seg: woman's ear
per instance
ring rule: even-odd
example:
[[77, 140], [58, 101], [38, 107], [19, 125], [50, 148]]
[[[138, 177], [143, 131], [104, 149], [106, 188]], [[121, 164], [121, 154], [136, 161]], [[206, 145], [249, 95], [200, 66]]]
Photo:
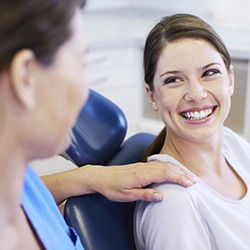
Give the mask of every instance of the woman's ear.
[[229, 81], [230, 95], [232, 96], [234, 92], [234, 87], [235, 79], [234, 70], [232, 65], [230, 65], [229, 70]]
[[145, 84], [145, 87], [149, 102], [151, 106], [154, 111], [158, 111], [158, 106], [155, 100], [154, 92], [150, 90], [150, 88], [148, 84]]
[[33, 70], [32, 72], [33, 65], [36, 61], [35, 55], [32, 51], [27, 49], [23, 49], [23, 50], [18, 51], [14, 56], [10, 64], [9, 70], [10, 78], [10, 87], [14, 97], [15, 97], [18, 103], [22, 106], [28, 108], [32, 108], [34, 107], [35, 99], [35, 83], [33, 75]]

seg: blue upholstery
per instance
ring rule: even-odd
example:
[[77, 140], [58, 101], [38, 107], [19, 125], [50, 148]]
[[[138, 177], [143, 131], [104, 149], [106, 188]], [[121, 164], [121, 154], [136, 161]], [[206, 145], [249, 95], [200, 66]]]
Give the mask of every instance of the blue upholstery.
[[[92, 92], [88, 101], [87, 105], [94, 105], [82, 111], [76, 125], [78, 131], [81, 131], [81, 125], [86, 132], [74, 134], [73, 130], [74, 138], [73, 144], [67, 152], [70, 158], [74, 161], [80, 163], [79, 166], [86, 162], [87, 163], [107, 165], [116, 165], [127, 164], [140, 161], [145, 148], [151, 143], [155, 136], [147, 133], [140, 133], [133, 136], [122, 143], [124, 136], [123, 132], [126, 131], [124, 117], [117, 108], [115, 104], [111, 103], [106, 99], [104, 100], [99, 94]], [[113, 202], [108, 200], [100, 194], [91, 194], [69, 198], [65, 204], [64, 215], [65, 219], [69, 225], [73, 227], [79, 235], [85, 249], [88, 250], [135, 250], [133, 234], [133, 222], [134, 202], [127, 203]], [[96, 129], [103, 131], [101, 134], [105, 140], [106, 148], [98, 145], [101, 136]], [[88, 125], [82, 124], [82, 118]], [[105, 127], [104, 132], [102, 127], [103, 122]], [[121, 125], [118, 121], [123, 120]], [[113, 136], [119, 138], [114, 140]], [[112, 109], [114, 114], [110, 114]], [[105, 115], [106, 111], [110, 115]], [[113, 117], [111, 121], [109, 117]], [[89, 124], [90, 128], [86, 128]], [[117, 132], [113, 135], [113, 131]], [[92, 120], [89, 123], [88, 119]], [[94, 127], [97, 123], [97, 128]]]
[[75, 229], [79, 236], [83, 245], [85, 250], [136, 250], [133, 235], [133, 219], [134, 203], [122, 203], [112, 202], [97, 193], [84, 196], [70, 198], [67, 202], [64, 210], [66, 222]]
[[127, 128], [127, 123], [125, 115], [119, 107], [103, 96], [92, 90], [91, 90], [86, 104], [80, 113], [77, 121], [72, 131], [72, 141], [64, 156], [69, 157], [76, 165], [80, 166], [88, 164], [103, 164], [115, 151], [122, 143], [126, 134]]
[[152, 142], [155, 138], [155, 135], [154, 135], [147, 133], [139, 133], [132, 136], [125, 141], [119, 148], [119, 149], [103, 164], [108, 166], [113, 165], [121, 165], [133, 163], [141, 161], [142, 157], [143, 154], [145, 150]]

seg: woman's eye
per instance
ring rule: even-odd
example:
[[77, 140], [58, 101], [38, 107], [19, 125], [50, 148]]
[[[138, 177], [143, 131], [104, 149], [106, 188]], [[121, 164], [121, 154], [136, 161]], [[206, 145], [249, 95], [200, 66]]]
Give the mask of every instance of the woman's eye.
[[210, 70], [206, 70], [203, 74], [202, 77], [211, 76], [215, 75], [216, 74], [220, 73], [220, 71], [216, 69], [208, 69]]
[[176, 77], [169, 77], [165, 79], [164, 82], [166, 84], [171, 84], [176, 83], [180, 81], [180, 78]]

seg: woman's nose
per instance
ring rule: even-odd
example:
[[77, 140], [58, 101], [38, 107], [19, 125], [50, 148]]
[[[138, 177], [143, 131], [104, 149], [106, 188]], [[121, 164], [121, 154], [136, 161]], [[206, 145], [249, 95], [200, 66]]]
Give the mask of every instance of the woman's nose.
[[200, 82], [196, 81], [189, 84], [187, 84], [187, 88], [185, 96], [185, 99], [190, 102], [198, 102], [207, 97], [207, 92], [203, 85]]

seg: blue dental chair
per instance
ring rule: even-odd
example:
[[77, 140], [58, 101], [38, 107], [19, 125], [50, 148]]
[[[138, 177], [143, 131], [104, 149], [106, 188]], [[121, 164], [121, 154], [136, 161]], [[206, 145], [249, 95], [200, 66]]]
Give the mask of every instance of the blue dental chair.
[[[75, 126], [72, 131], [72, 143], [64, 155], [80, 167], [87, 164], [96, 164], [109, 166], [127, 164], [140, 161], [145, 148], [152, 142], [155, 136], [147, 133], [139, 133], [131, 137], [124, 141], [126, 134], [127, 126], [127, 122], [124, 114], [119, 107], [95, 91], [91, 90], [87, 103], [81, 112]], [[64, 216], [67, 223], [76, 230], [86, 250], [136, 250], [133, 235], [133, 222], [134, 202], [124, 203], [110, 201], [100, 194], [94, 194], [85, 195], [69, 198], [66, 202], [64, 212]]]

